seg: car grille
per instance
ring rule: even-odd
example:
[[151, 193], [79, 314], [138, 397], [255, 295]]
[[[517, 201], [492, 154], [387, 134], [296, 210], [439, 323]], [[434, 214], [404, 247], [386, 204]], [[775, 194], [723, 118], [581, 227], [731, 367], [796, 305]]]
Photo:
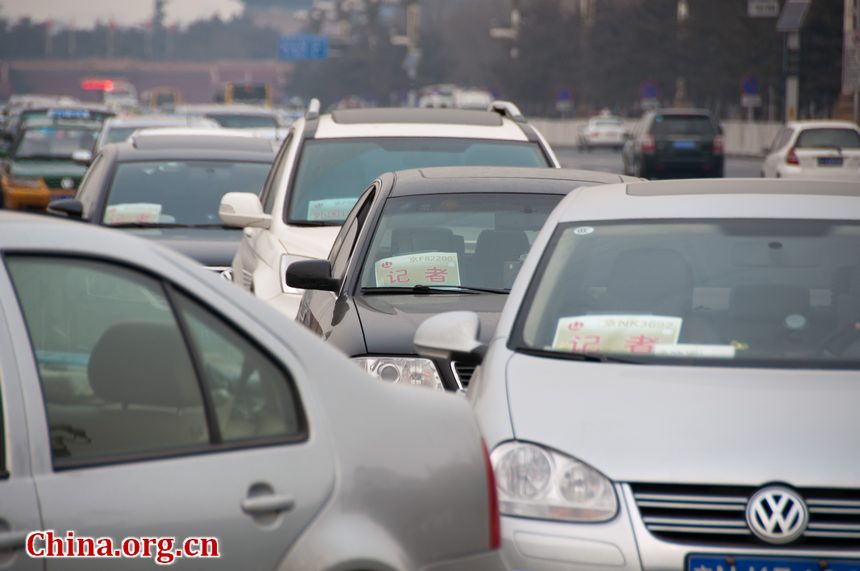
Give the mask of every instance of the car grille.
[[[668, 541], [713, 546], [749, 546], [764, 545], [750, 531], [746, 522], [746, 508], [748, 500], [759, 488], [747, 487], [654, 485], [650, 484], [631, 484], [633, 496], [645, 526], [654, 536]], [[809, 522], [804, 536], [786, 547], [833, 548], [857, 548], [860, 543], [860, 490], [812, 489], [798, 489], [809, 510]]]
[[476, 365], [464, 363], [454, 362], [452, 364], [452, 368], [459, 382], [463, 389], [467, 388], [476, 368]]

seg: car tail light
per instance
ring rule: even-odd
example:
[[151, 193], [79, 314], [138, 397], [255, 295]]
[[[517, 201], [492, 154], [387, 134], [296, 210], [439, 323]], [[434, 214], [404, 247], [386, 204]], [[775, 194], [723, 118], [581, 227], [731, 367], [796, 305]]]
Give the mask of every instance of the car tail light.
[[501, 548], [501, 524], [498, 500], [497, 487], [494, 470], [486, 443], [482, 440], [481, 442], [488, 489], [488, 498], [489, 506], [488, 513], [489, 517], [490, 549], [495, 550]]
[[724, 141], [722, 135], [715, 135], [713, 142], [713, 154], [717, 154], [721, 155], [724, 151]]
[[794, 148], [791, 148], [788, 153], [786, 157], [786, 163], [792, 165], [798, 165], [800, 164]]
[[653, 154], [656, 150], [656, 145], [653, 135], [647, 134], [643, 136], [641, 144], [641, 149], [642, 153], [649, 154]]

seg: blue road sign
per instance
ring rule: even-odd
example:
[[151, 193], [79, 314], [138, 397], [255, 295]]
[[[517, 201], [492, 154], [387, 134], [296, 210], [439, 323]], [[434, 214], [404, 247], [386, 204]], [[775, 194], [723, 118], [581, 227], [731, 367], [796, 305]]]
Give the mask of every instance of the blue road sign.
[[760, 83], [758, 78], [754, 76], [750, 75], [746, 75], [742, 80], [741, 85], [741, 91], [742, 95], [760, 95]]
[[573, 97], [573, 94], [571, 90], [567, 88], [559, 88], [556, 93], [556, 97], [557, 101], [572, 101]]
[[318, 60], [327, 58], [329, 42], [327, 37], [323, 35], [293, 35], [293, 36], [280, 36], [278, 53], [279, 59], [291, 61], [302, 60]]
[[641, 84], [640, 89], [640, 99], [658, 99], [658, 89], [655, 83], [649, 81]]

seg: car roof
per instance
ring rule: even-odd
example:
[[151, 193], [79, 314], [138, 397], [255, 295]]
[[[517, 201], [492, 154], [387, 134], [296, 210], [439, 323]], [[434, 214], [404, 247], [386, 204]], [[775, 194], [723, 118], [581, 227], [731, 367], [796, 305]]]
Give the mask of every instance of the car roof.
[[774, 179], [701, 179], [641, 182], [607, 185], [600, 188], [578, 188], [559, 205], [559, 222], [592, 220], [693, 219], [734, 218], [860, 220], [860, 182]]
[[104, 146], [102, 151], [117, 161], [152, 160], [174, 159], [179, 160], [201, 160], [209, 158], [215, 160], [242, 159], [254, 162], [261, 161], [272, 162], [276, 150], [271, 140], [243, 133], [239, 135], [224, 129], [178, 129], [162, 128], [138, 131], [129, 140]]
[[850, 121], [840, 120], [806, 120], [802, 121], [791, 121], [786, 124], [787, 127], [799, 129], [822, 128], [845, 128], [857, 130], [860, 129], [857, 124]]
[[76, 128], [99, 130], [103, 124], [99, 121], [76, 119], [71, 119], [44, 117], [39, 117], [28, 120], [22, 127], [23, 130], [37, 129], [51, 127]]
[[221, 114], [228, 115], [239, 115], [243, 114], [252, 115], [276, 116], [276, 112], [271, 109], [263, 107], [245, 104], [190, 104], [177, 106], [175, 109], [175, 114], [195, 114], [216, 115]]
[[581, 185], [605, 184], [639, 180], [633, 177], [594, 171], [572, 169], [498, 167], [435, 167], [397, 171], [393, 173], [394, 183], [390, 196], [400, 196], [426, 194], [465, 193], [515, 193], [564, 194]]
[[154, 114], [152, 115], [142, 115], [126, 117], [113, 117], [108, 119], [105, 123], [106, 128], [119, 127], [127, 127], [166, 126], [182, 126], [191, 123], [197, 126], [205, 124], [218, 125], [214, 121], [198, 117], [191, 117], [184, 115]]
[[514, 121], [502, 116], [499, 112], [456, 109], [422, 108], [369, 108], [339, 110], [320, 115], [313, 137], [319, 139], [334, 138], [399, 137], [453, 137], [458, 138], [527, 141], [528, 137], [520, 126]]

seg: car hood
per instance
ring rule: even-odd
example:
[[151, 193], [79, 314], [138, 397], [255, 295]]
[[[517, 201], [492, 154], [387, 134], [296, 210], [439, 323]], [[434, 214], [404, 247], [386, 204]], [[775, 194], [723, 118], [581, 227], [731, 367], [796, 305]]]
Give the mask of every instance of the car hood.
[[228, 267], [232, 265], [232, 261], [242, 235], [242, 231], [237, 229], [209, 228], [156, 228], [154, 229], [131, 229], [127, 231], [141, 237], [152, 240], [192, 258], [204, 266], [215, 266]]
[[507, 299], [507, 295], [499, 294], [439, 294], [419, 295], [402, 294], [398, 295], [381, 295], [359, 296], [355, 297], [355, 304], [359, 315], [368, 353], [415, 354], [413, 339], [415, 331], [424, 320], [434, 315], [449, 311], [472, 311], [478, 314], [481, 321], [480, 336], [482, 341], [487, 342], [494, 331], [502, 308]]
[[340, 226], [305, 227], [297, 226], [287, 226], [279, 235], [279, 240], [287, 254], [319, 259], [327, 258], [337, 235], [340, 230]]
[[67, 177], [78, 178], [82, 177], [87, 168], [77, 164], [69, 160], [60, 159], [56, 160], [13, 160], [10, 164], [10, 172], [13, 176], [26, 177]]
[[855, 371], [768, 369], [745, 369], [729, 367], [683, 367], [576, 362], [517, 354], [508, 363], [507, 372], [510, 412], [516, 439], [540, 443], [579, 458], [615, 481], [728, 485], [760, 485], [770, 482], [783, 482], [800, 487], [860, 487], [860, 455], [855, 453], [860, 426], [857, 405], [860, 401], [860, 379]]

